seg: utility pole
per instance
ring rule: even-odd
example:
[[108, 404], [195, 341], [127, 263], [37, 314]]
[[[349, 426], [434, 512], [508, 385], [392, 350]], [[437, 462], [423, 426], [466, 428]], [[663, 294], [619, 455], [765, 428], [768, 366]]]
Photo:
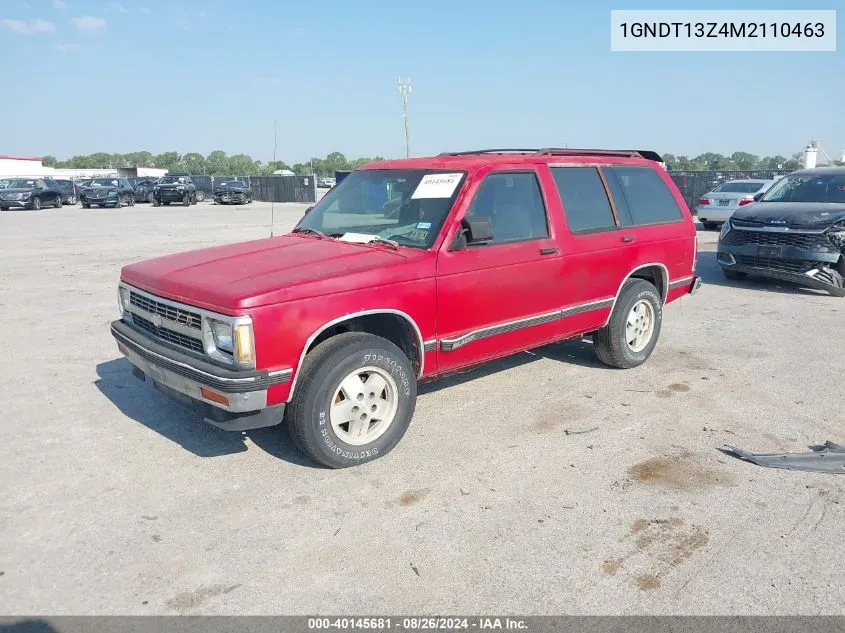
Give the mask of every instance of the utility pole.
[[410, 77], [403, 81], [400, 75], [398, 85], [399, 91], [403, 101], [403, 112], [406, 152], [406, 157], [410, 157], [410, 142], [408, 122], [408, 97], [411, 92], [411, 81]]

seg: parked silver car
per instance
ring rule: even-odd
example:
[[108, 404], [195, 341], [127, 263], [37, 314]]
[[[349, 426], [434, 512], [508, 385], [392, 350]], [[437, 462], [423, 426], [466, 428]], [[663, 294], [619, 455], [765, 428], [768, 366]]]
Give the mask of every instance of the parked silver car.
[[726, 181], [700, 198], [696, 210], [696, 215], [706, 230], [713, 230], [717, 228], [732, 215], [735, 210], [741, 206], [753, 202], [755, 194], [765, 192], [774, 184], [775, 180], [752, 179]]

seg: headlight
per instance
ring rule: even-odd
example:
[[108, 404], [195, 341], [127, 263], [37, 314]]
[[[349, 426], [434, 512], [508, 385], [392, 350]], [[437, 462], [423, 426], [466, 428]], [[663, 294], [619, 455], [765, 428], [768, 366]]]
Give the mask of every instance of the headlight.
[[231, 324], [210, 319], [210, 327], [214, 343], [216, 348], [231, 354], [233, 353], [233, 337]]
[[841, 249], [845, 249], [845, 226], [841, 227], [835, 227], [828, 232], [828, 239], [833, 243], [835, 247]]
[[726, 220], [722, 225], [719, 235], [719, 241], [723, 240], [728, 233], [729, 233], [731, 229], [730, 220]]
[[252, 323], [250, 317], [242, 317], [236, 318], [231, 321], [224, 321], [208, 317], [204, 322], [205, 345], [207, 354], [212, 358], [229, 364], [233, 361], [240, 368], [253, 368], [255, 363], [254, 343]]
[[17, 194], [19, 200], [20, 199], [25, 199], [31, 197], [33, 192], [32, 191], [28, 191], [26, 192]]

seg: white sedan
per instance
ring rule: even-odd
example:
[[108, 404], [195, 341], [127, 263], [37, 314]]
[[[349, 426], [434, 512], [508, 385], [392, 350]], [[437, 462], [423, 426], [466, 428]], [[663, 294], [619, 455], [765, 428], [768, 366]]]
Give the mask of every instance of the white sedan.
[[714, 230], [730, 217], [737, 208], [746, 204], [753, 202], [756, 194], [762, 194], [771, 187], [775, 180], [747, 179], [724, 182], [700, 198], [696, 210], [696, 215], [706, 230]]

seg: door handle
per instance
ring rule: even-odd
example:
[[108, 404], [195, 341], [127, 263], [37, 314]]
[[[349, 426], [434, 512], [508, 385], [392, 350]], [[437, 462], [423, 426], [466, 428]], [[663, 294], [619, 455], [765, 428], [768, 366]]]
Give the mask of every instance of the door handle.
[[635, 241], [635, 236], [632, 235], [622, 236], [622, 241], [626, 243], [630, 243]]
[[550, 247], [548, 248], [541, 248], [540, 250], [540, 254], [543, 255], [550, 255], [559, 253], [559, 249], [555, 247]]

